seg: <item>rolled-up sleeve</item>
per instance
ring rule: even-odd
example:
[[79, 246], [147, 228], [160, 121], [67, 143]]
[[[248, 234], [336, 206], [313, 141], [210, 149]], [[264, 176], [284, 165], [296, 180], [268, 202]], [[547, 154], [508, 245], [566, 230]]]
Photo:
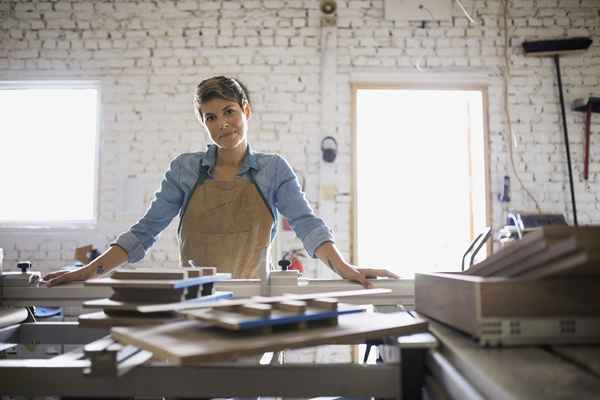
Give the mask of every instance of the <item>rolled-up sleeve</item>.
[[275, 190], [275, 205], [280, 212], [286, 217], [298, 237], [302, 242], [309, 255], [315, 259], [315, 253], [319, 246], [326, 242], [334, 242], [334, 238], [332, 233], [323, 220], [317, 217], [314, 212], [302, 191], [296, 175], [286, 160], [277, 155], [275, 159], [277, 172], [275, 182], [277, 186]]
[[126, 232], [119, 235], [113, 244], [123, 248], [128, 254], [128, 262], [133, 263], [139, 261], [143, 258], [148, 250], [155, 242], [159, 234], [165, 229], [180, 210], [183, 204], [185, 195], [180, 183], [180, 176], [179, 157], [171, 162], [170, 166], [161, 183], [160, 189], [156, 192], [152, 201], [144, 216]]

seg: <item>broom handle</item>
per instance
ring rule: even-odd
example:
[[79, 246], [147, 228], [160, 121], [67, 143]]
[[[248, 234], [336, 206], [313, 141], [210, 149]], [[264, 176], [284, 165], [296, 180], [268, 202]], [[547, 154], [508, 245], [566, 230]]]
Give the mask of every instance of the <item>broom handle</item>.
[[569, 177], [570, 190], [571, 196], [573, 215], [574, 226], [578, 226], [577, 214], [573, 179], [571, 159], [570, 154], [570, 150], [565, 110], [563, 92], [562, 82], [560, 68], [559, 55], [555, 53], [554, 58], [557, 73], [562, 117], [565, 144]]

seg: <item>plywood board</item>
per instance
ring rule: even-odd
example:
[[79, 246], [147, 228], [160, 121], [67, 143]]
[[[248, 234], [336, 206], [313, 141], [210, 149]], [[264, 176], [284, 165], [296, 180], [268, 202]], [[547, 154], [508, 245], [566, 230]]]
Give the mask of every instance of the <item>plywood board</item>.
[[574, 236], [560, 240], [547, 247], [546, 251], [541, 252], [519, 262], [514, 262], [509, 266], [500, 271], [500, 276], [505, 276], [509, 277], [518, 276], [527, 271], [542, 267], [549, 262], [558, 259], [572, 255], [577, 252], [586, 251], [590, 251], [599, 245], [594, 243], [596, 239], [588, 240]]
[[390, 289], [379, 288], [375, 289], [368, 289], [345, 291], [304, 294], [299, 295], [293, 294], [289, 294], [281, 296], [269, 297], [253, 297], [249, 299], [245, 299], [225, 301], [221, 301], [213, 303], [195, 304], [179, 304], [175, 306], [169, 305], [147, 306], [140, 307], [138, 311], [146, 313], [172, 311], [181, 311], [189, 309], [213, 307], [226, 307], [242, 305], [249, 303], [274, 303], [291, 300], [305, 300], [335, 297], [335, 298], [373, 295], [391, 293]]
[[[494, 277], [488, 278], [446, 273], [417, 273], [415, 277], [415, 302], [417, 311], [478, 338], [490, 337], [490, 329], [504, 344], [516, 344], [535, 343], [544, 344], [570, 341], [574, 342], [589, 342], [597, 336], [600, 313], [600, 299], [598, 295], [600, 284], [600, 277], [593, 279], [586, 277], [563, 279], [525, 279]], [[563, 331], [561, 323], [576, 320], [577, 328], [575, 332]], [[516, 332], [510, 332], [514, 325]]]
[[340, 317], [337, 326], [324, 326], [306, 329], [288, 329], [274, 332], [270, 334], [258, 333], [234, 332], [208, 326], [204, 323], [195, 321], [184, 321], [148, 328], [134, 328], [118, 327], [111, 329], [112, 337], [125, 344], [129, 344], [152, 352], [156, 357], [167, 360], [178, 365], [194, 365], [206, 362], [253, 355], [273, 351], [329, 344], [344, 344], [361, 341], [368, 339], [417, 333], [427, 331], [427, 322], [415, 318], [405, 312], [385, 314], [358, 313]]
[[195, 304], [205, 302], [213, 302], [219, 300], [229, 299], [233, 296], [233, 292], [217, 292], [212, 295], [200, 297], [182, 302], [160, 304], [149, 302], [125, 302], [115, 301], [111, 299], [100, 299], [87, 301], [83, 303], [83, 308], [100, 308], [106, 310], [137, 311], [138, 313], [140, 307], [149, 306], [153, 307], [158, 305], [162, 306], [165, 305], [173, 307], [182, 304]]
[[125, 288], [118, 288], [112, 287], [113, 294], [109, 299], [121, 302], [139, 302], [137, 303], [145, 302], [154, 304], [180, 302], [184, 297], [186, 289], [171, 289]]
[[78, 315], [78, 321], [81, 326], [88, 327], [92, 327], [109, 328], [117, 326], [143, 326], [165, 324], [163, 323], [176, 321], [182, 318], [182, 316], [174, 313], [167, 316], [152, 316], [148, 315], [136, 316], [109, 316], [104, 311]]
[[573, 228], [568, 226], [547, 226], [527, 234], [525, 237], [517, 241], [507, 243], [504, 247], [481, 262], [474, 265], [464, 273], [471, 275], [489, 276], [518, 260], [524, 259], [530, 255], [544, 250], [549, 244], [568, 237], [571, 233]]
[[[518, 276], [525, 278], [537, 279], [560, 276], [571, 277], [588, 275], [591, 279], [600, 279], [600, 251], [593, 252], [578, 252], [566, 257], [553, 260], [537, 268], [523, 272]], [[591, 277], [593, 275], [597, 276], [594, 278]]]
[[220, 281], [231, 278], [231, 274], [227, 273], [219, 273], [215, 275], [203, 276], [178, 280], [143, 279], [127, 279], [101, 278], [92, 279], [85, 281], [85, 286], [106, 286], [120, 288], [137, 288], [160, 289], [179, 289]]
[[288, 312], [281, 310], [273, 310], [266, 316], [249, 315], [222, 309], [205, 310], [203, 309], [180, 312], [189, 319], [194, 319], [207, 322], [213, 325], [232, 330], [244, 330], [290, 324], [298, 324], [304, 322], [334, 319], [341, 315], [362, 312], [366, 311], [364, 307], [340, 304], [337, 310], [327, 310], [309, 307], [302, 313]]
[[521, 270], [529, 269], [546, 262], [551, 259], [574, 253], [579, 250], [591, 250], [600, 248], [600, 227], [596, 226], [577, 227], [563, 226], [547, 226], [530, 233], [523, 238], [508, 245], [481, 262], [475, 265], [465, 273], [469, 275], [486, 276], [518, 276]]
[[187, 275], [186, 271], [182, 268], [135, 268], [133, 269], [124, 268], [113, 271], [110, 277], [114, 279], [128, 279], [145, 280], [149, 279], [160, 280], [176, 280], [185, 279]]
[[163, 268], [155, 268], [139, 267], [137, 268], [120, 268], [115, 271], [109, 276], [114, 279], [127, 279], [144, 280], [148, 279], [153, 280], [159, 279], [172, 280], [177, 280], [201, 276], [216, 275], [216, 268], [212, 267], [195, 267]]

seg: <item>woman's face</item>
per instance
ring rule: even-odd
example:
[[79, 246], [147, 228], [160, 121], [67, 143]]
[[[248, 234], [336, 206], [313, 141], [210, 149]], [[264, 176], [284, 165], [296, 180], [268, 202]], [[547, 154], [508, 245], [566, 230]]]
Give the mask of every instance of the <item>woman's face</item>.
[[245, 146], [247, 142], [247, 123], [251, 115], [251, 110], [249, 104], [245, 103], [243, 109], [237, 102], [218, 98], [214, 98], [201, 104], [200, 108], [202, 117], [202, 122], [212, 139], [219, 148], [226, 149], [234, 149], [240, 146]]

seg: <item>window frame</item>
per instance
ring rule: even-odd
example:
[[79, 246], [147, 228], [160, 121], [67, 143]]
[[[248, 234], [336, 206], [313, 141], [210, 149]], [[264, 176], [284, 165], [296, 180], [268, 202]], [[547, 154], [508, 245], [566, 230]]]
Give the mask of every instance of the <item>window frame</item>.
[[[361, 76], [358, 80], [351, 81], [351, 105], [350, 109], [352, 129], [352, 179], [351, 183], [352, 197], [351, 218], [352, 222], [351, 231], [352, 242], [351, 247], [351, 259], [353, 264], [358, 263], [358, 212], [357, 157], [357, 91], [362, 90], [378, 89], [399, 90], [437, 90], [441, 91], [448, 90], [480, 91], [482, 96], [483, 124], [484, 161], [485, 197], [486, 201], [485, 212], [485, 224], [490, 227], [493, 221], [492, 214], [491, 166], [491, 156], [489, 118], [489, 84], [480, 80], [463, 79], [459, 76], [448, 76], [438, 75], [427, 78], [418, 77], [411, 79], [400, 80], [396, 79], [365, 79]], [[470, 218], [469, 225], [471, 240], [480, 232], [474, 232], [473, 217]], [[492, 254], [492, 241], [488, 241], [486, 245], [487, 253]], [[474, 209], [470, 206], [471, 215]]]
[[102, 125], [101, 121], [102, 109], [102, 91], [101, 82], [97, 80], [0, 80], [0, 90], [21, 89], [92, 89], [96, 90], [96, 111], [95, 146], [93, 150], [95, 157], [93, 178], [94, 180], [93, 188], [92, 205], [93, 214], [90, 220], [64, 222], [50, 221], [0, 221], [0, 231], [7, 233], [15, 233], [34, 230], [39, 232], [84, 229], [91, 230], [96, 229], [99, 223], [99, 196], [100, 174], [100, 158], [101, 154], [100, 145], [100, 141], [101, 137], [100, 133]]

